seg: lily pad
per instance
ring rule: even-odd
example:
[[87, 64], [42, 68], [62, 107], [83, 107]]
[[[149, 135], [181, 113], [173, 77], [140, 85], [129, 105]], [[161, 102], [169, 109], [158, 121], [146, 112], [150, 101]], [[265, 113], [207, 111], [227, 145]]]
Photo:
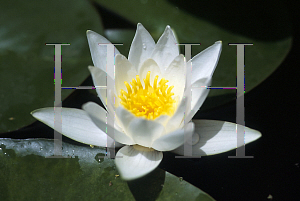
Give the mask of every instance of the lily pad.
[[104, 148], [92, 148], [88, 146], [81, 146], [69, 144], [63, 142], [62, 158], [45, 158], [53, 155], [53, 149], [54, 145], [53, 140], [45, 139], [32, 139], [22, 140], [0, 139], [0, 169], [1, 173], [0, 178], [1, 183], [0, 188], [0, 192], [2, 200], [116, 200], [120, 200], [124, 201], [129, 200], [193, 200], [210, 201], [215, 200], [199, 189], [185, 181], [173, 175], [158, 168], [147, 176], [139, 179], [128, 182], [121, 180], [114, 164], [114, 160], [109, 158], [104, 157], [106, 152]]
[[[0, 78], [2, 85], [0, 92], [0, 133], [15, 130], [36, 121], [29, 113], [35, 109], [54, 105], [54, 84], [53, 80], [54, 64], [54, 46], [44, 45], [47, 43], [69, 43], [69, 46], [62, 46], [62, 86], [79, 86], [89, 74], [87, 66], [92, 64], [86, 37], [86, 30], [91, 29], [100, 33], [103, 31], [99, 15], [93, 7], [88, 1], [76, 0], [68, 0], [52, 2], [45, 0], [41, 0], [37, 1], [33, 0], [18, 0], [14, 1], [2, 1], [0, 8], [1, 15], [0, 22]], [[62, 99], [68, 96], [73, 90], [62, 90]]]
[[[264, 80], [281, 64], [291, 48], [292, 36], [291, 24], [286, 7], [279, 1], [268, 1], [257, 4], [245, 1], [204, 1], [148, 0], [117, 1], [95, 0], [98, 4], [115, 13], [123, 17], [134, 24], [141, 22], [153, 37], [157, 40], [165, 29], [166, 25], [170, 25], [176, 33], [179, 43], [201, 43], [201, 46], [192, 46], [192, 54], [193, 56], [214, 43], [215, 41], [222, 40], [223, 46], [220, 60], [213, 77], [212, 87], [236, 87], [236, 47], [227, 45], [230, 43], [250, 43], [254, 46], [245, 46], [245, 92], [248, 92], [259, 84]], [[207, 100], [201, 109], [209, 109], [223, 104], [236, 98], [236, 89], [212, 89]], [[110, 34], [112, 42], [120, 42], [123, 38], [123, 43], [130, 44], [133, 37], [130, 40], [127, 33], [122, 36], [122, 31], [116, 31]], [[126, 56], [128, 52], [121, 52]], [[116, 41], [116, 35], [119, 35]]]

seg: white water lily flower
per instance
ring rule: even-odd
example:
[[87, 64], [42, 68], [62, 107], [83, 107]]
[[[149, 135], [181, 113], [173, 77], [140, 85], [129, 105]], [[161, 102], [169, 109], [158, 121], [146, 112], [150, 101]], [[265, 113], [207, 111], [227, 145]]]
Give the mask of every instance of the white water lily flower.
[[[117, 152], [115, 162], [122, 178], [126, 180], [131, 180], [144, 176], [156, 168], [163, 158], [162, 151], [171, 151], [183, 155], [184, 134], [193, 137], [193, 155], [200, 156], [221, 153], [236, 148], [237, 143], [236, 124], [227, 122], [210, 120], [192, 120], [193, 115], [198, 111], [208, 94], [209, 90], [204, 88], [199, 89], [199, 86], [210, 86], [211, 78], [218, 61], [222, 45], [220, 40], [191, 59], [192, 67], [191, 86], [186, 86], [186, 62], [184, 56], [180, 54], [176, 39], [171, 29], [168, 25], [156, 45], [150, 34], [142, 25], [138, 23], [136, 33], [130, 48], [128, 59], [115, 50], [115, 75], [106, 72], [106, 62], [107, 54], [106, 47], [98, 44], [111, 44], [106, 38], [92, 31], [87, 31], [87, 36], [93, 62], [95, 67], [89, 67], [95, 86], [106, 86], [106, 79], [114, 80], [116, 90], [110, 91], [106, 94], [106, 90], [97, 88], [98, 95], [108, 111], [94, 103], [90, 102], [83, 105], [83, 110], [68, 108], [62, 108], [62, 134], [77, 141], [87, 144], [106, 147], [107, 138], [114, 137], [116, 147], [124, 146]], [[44, 108], [32, 112], [33, 116], [54, 129], [54, 108]], [[260, 132], [245, 127], [245, 143], [252, 142], [261, 136]], [[114, 134], [106, 133], [107, 125], [107, 114], [115, 119]], [[198, 87], [193, 92], [190, 101], [186, 95], [190, 91], [191, 87]], [[186, 103], [191, 102], [191, 111], [185, 115]]]

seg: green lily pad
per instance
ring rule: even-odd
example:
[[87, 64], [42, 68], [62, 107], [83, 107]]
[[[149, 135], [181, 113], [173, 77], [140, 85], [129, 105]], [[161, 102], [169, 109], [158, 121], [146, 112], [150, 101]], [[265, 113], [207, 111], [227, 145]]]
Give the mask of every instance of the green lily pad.
[[0, 139], [0, 192], [2, 200], [117, 200], [131, 200], [183, 200], [181, 199], [192, 200], [210, 201], [215, 200], [199, 189], [185, 181], [173, 175], [158, 168], [147, 176], [139, 179], [128, 182], [122, 180], [118, 175], [113, 159], [107, 158], [98, 158], [105, 156], [105, 148], [92, 148], [88, 146], [81, 146], [63, 143], [62, 158], [45, 158], [53, 155], [53, 149], [54, 145], [53, 140], [41, 139], [16, 140], [8, 139]]
[[[157, 40], [165, 29], [166, 25], [170, 25], [176, 33], [179, 43], [201, 43], [201, 46], [192, 46], [192, 54], [193, 56], [214, 43], [215, 41], [222, 40], [223, 44], [221, 56], [213, 77], [212, 87], [236, 87], [236, 47], [227, 45], [230, 43], [250, 43], [254, 46], [245, 46], [245, 92], [248, 92], [259, 84], [264, 80], [281, 64], [291, 48], [292, 36], [291, 24], [286, 7], [280, 1], [264, 2], [257, 4], [245, 1], [206, 1], [150, 0], [117, 1], [95, 0], [100, 5], [123, 17], [134, 24], [141, 22], [153, 37]], [[212, 89], [202, 109], [209, 109], [223, 104], [236, 98], [236, 89]], [[122, 36], [122, 31], [116, 31], [107, 36], [112, 36], [112, 42], [121, 42], [131, 44], [132, 38], [128, 38], [128, 31]], [[120, 52], [127, 56], [127, 52]]]
[[[0, 92], [0, 133], [15, 130], [36, 121], [29, 113], [35, 109], [54, 105], [54, 84], [53, 80], [54, 64], [54, 46], [44, 45], [47, 43], [69, 43], [69, 46], [62, 46], [62, 86], [79, 86], [89, 74], [87, 66], [92, 64], [86, 37], [86, 30], [91, 29], [100, 33], [103, 31], [99, 15], [94, 9], [88, 1], [76, 0], [68, 0], [52, 2], [45, 0], [41, 0], [37, 1], [33, 0], [18, 0], [14, 1], [2, 1], [0, 8], [1, 15], [0, 22], [0, 78], [2, 85]], [[62, 99], [68, 96], [73, 90], [62, 90]]]

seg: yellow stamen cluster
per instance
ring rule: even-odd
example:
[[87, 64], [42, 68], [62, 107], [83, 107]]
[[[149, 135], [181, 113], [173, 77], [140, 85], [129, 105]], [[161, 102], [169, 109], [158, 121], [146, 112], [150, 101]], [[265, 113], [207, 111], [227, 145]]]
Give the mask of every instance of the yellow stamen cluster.
[[150, 70], [147, 74], [145, 79], [143, 79], [145, 84], [145, 89], [143, 87], [140, 80], [139, 75], [136, 75], [136, 80], [133, 78], [129, 85], [126, 81], [124, 82], [128, 92], [121, 90], [121, 95], [118, 96], [121, 100], [121, 104], [127, 109], [135, 115], [139, 117], [144, 117], [148, 119], [154, 119], [162, 115], [172, 115], [175, 110], [175, 100], [171, 96], [175, 95], [171, 92], [174, 86], [169, 87], [165, 84], [169, 81], [163, 78], [157, 83], [159, 75], [157, 75], [154, 80], [153, 86], [150, 85]]

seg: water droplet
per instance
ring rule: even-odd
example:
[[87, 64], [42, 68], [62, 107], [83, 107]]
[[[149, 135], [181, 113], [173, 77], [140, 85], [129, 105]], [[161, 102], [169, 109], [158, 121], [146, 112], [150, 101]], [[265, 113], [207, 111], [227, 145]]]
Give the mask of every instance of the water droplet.
[[173, 13], [175, 14], [178, 14], [179, 12], [179, 8], [177, 6], [174, 11], [173, 9]]
[[143, 44], [143, 49], [146, 50], [147, 48], [147, 46], [144, 42]]
[[99, 163], [103, 162], [104, 160], [105, 154], [99, 153], [95, 156], [95, 160]]
[[43, 149], [41, 146], [40, 148], [41, 152]]
[[6, 149], [6, 148], [7, 147], [3, 144], [0, 145], [0, 149], [4, 154]]

